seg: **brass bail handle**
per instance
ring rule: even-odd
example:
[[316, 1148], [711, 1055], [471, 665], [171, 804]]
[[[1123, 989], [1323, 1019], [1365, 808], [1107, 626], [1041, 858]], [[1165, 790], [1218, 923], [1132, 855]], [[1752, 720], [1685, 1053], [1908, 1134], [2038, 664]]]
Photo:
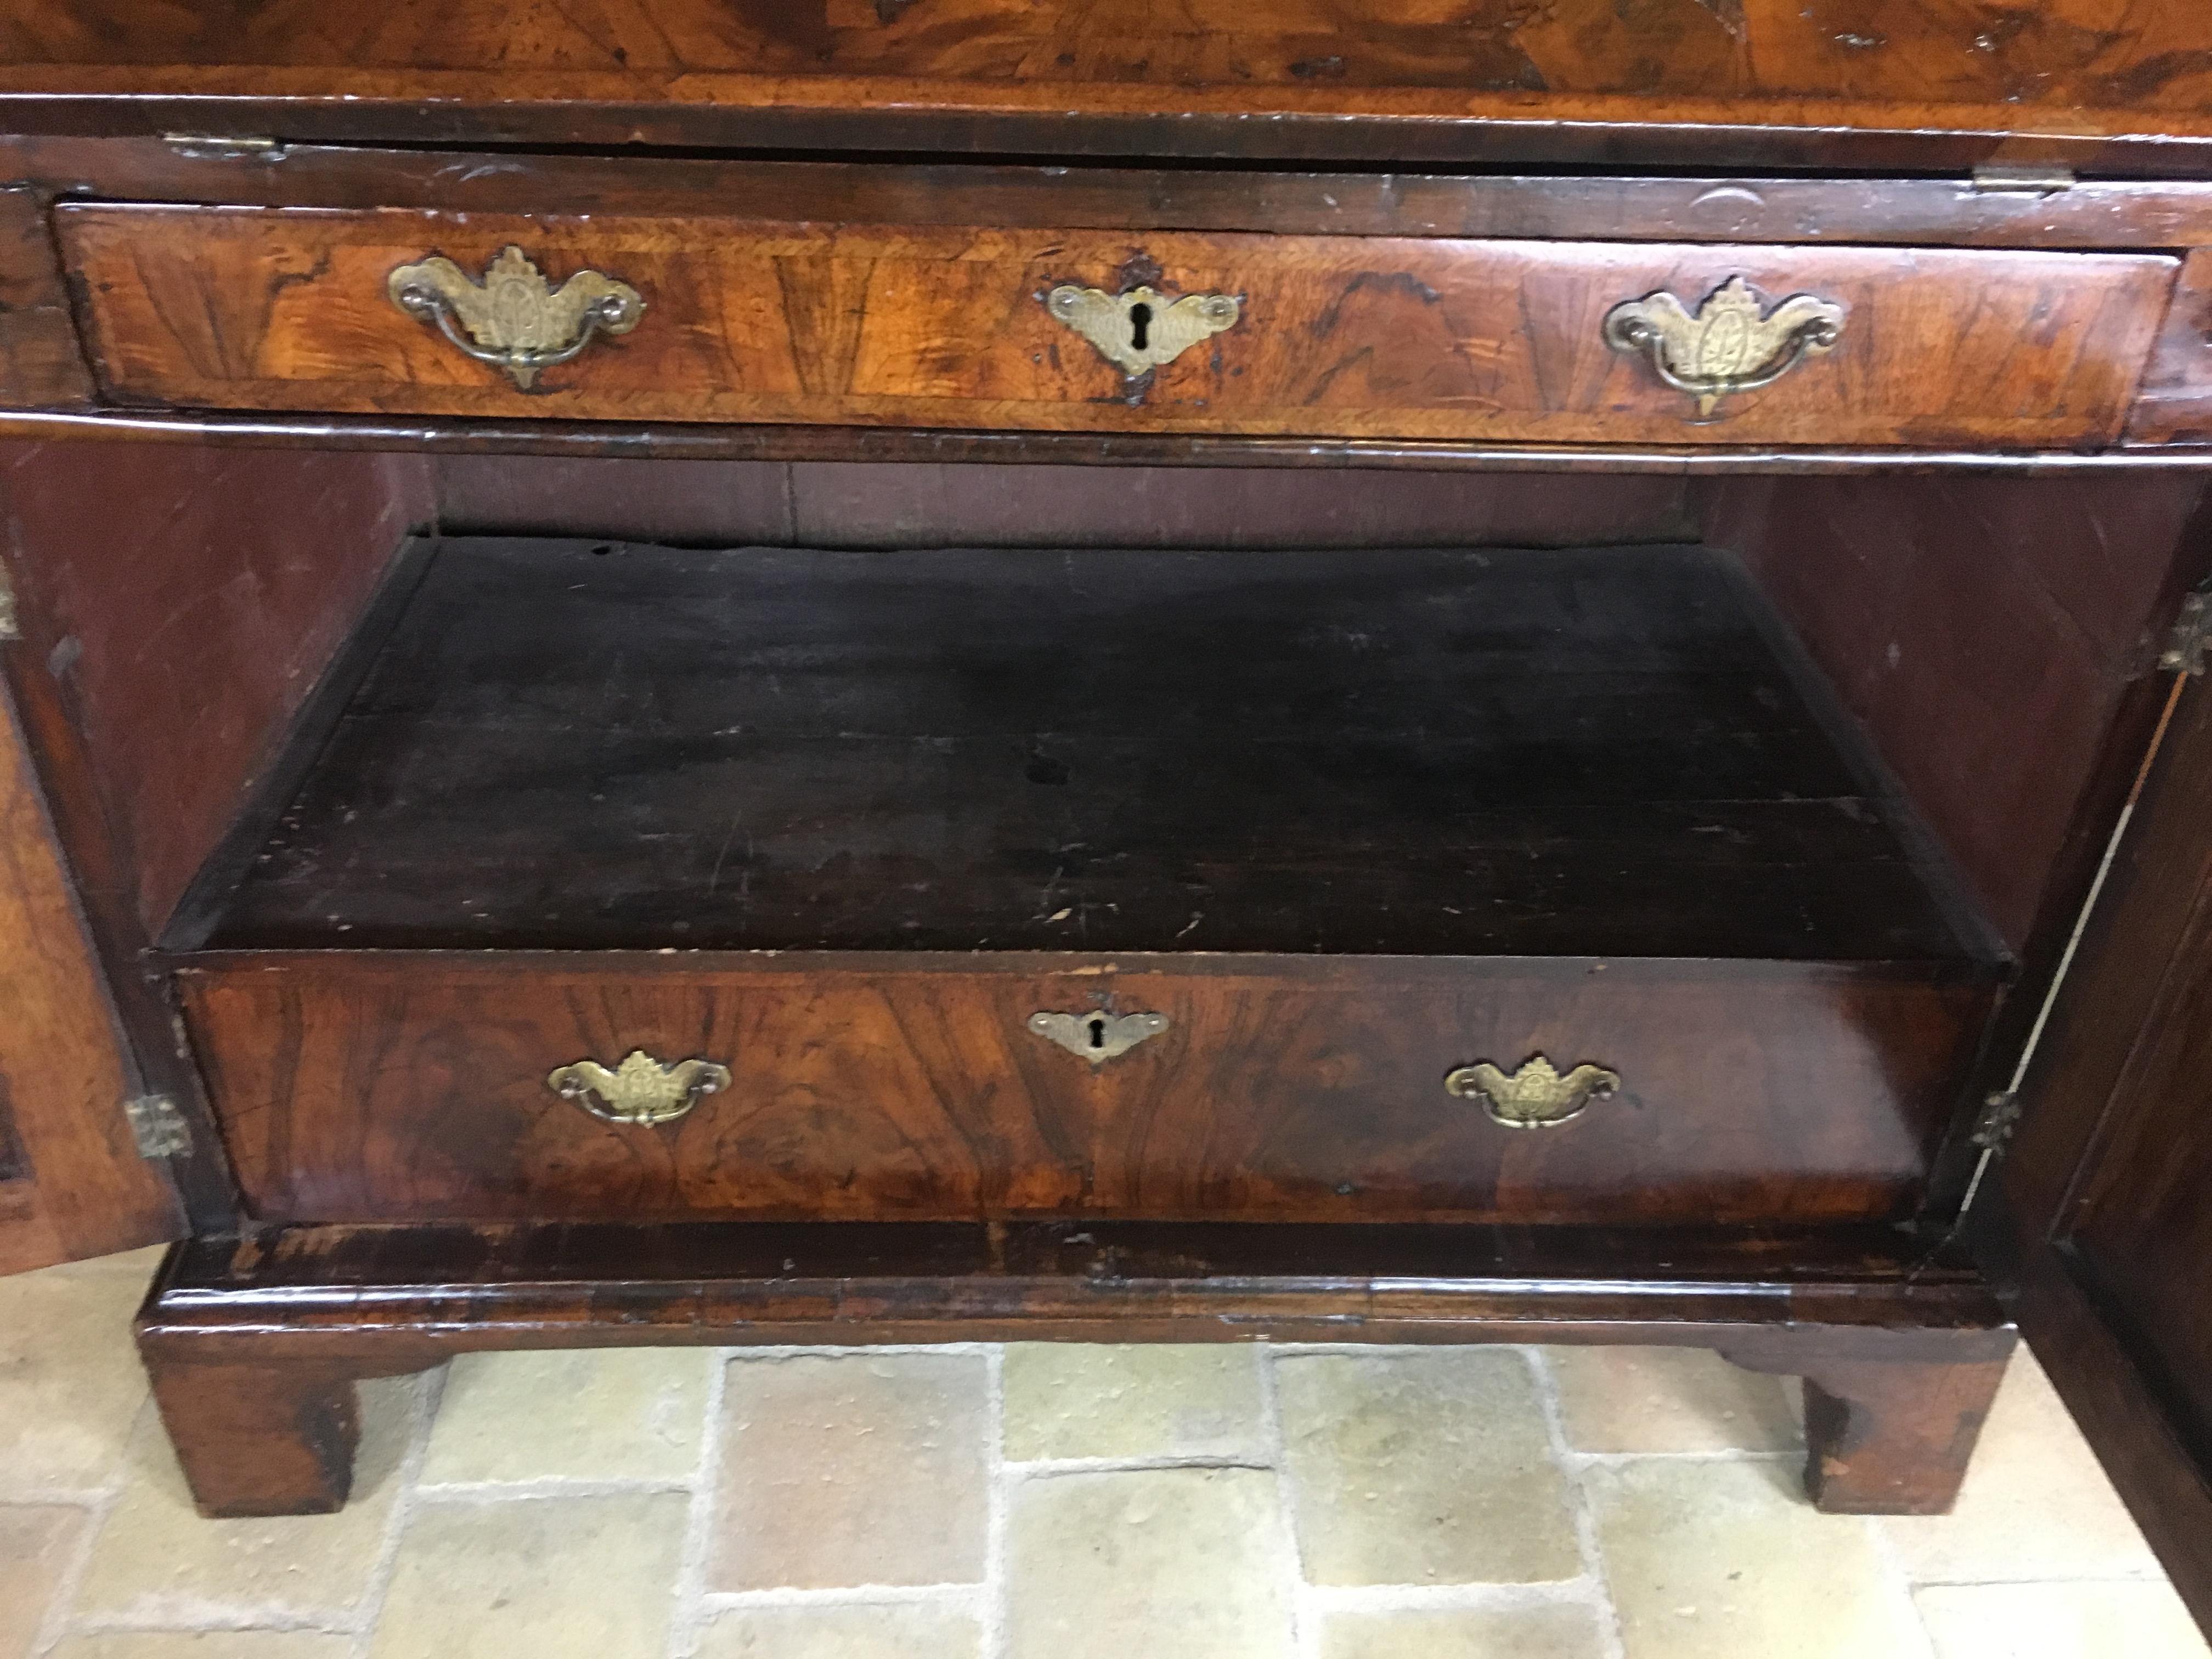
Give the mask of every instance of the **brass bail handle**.
[[1832, 351], [1841, 340], [1846, 316], [1844, 307], [1809, 295], [1796, 295], [1765, 312], [1757, 292], [1739, 275], [1711, 294], [1693, 314], [1674, 294], [1662, 290], [1614, 307], [1603, 320], [1603, 337], [1614, 351], [1643, 356], [1656, 377], [1668, 387], [1697, 399], [1700, 415], [1710, 416], [1723, 398], [1772, 386], [1810, 358]]
[[649, 1127], [675, 1121], [690, 1112], [702, 1097], [727, 1089], [732, 1079], [730, 1070], [720, 1063], [696, 1057], [664, 1063], [641, 1049], [632, 1051], [613, 1069], [586, 1058], [556, 1068], [546, 1078], [547, 1087], [601, 1120], [617, 1124]]
[[1557, 1127], [1579, 1116], [1594, 1099], [1611, 1095], [1623, 1085], [1619, 1073], [1589, 1062], [1577, 1065], [1562, 1075], [1545, 1054], [1536, 1054], [1510, 1073], [1487, 1060], [1455, 1069], [1443, 1079], [1446, 1091], [1456, 1097], [1481, 1100], [1487, 1115], [1504, 1128], [1528, 1129]]
[[453, 261], [435, 254], [392, 270], [386, 285], [392, 303], [419, 321], [434, 324], [450, 342], [468, 356], [505, 371], [520, 390], [531, 391], [541, 372], [577, 358], [599, 334], [621, 336], [637, 327], [647, 305], [636, 289], [594, 270], [580, 270], [556, 289], [519, 246], [509, 245], [489, 264], [480, 283]]

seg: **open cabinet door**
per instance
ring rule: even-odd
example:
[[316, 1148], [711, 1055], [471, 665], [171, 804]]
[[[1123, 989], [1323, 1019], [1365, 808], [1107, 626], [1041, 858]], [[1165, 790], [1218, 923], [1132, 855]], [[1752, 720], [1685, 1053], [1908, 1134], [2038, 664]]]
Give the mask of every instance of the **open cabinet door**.
[[1992, 1237], [2015, 1255], [2018, 1322], [2200, 1623], [2212, 1631], [2212, 685], [2185, 677], [2175, 689], [2162, 738], [2142, 781], [2107, 878], [2022, 1094], [2027, 1114], [2003, 1170], [2004, 1199]]
[[0, 1274], [179, 1237], [182, 1212], [163, 1164], [141, 1156], [125, 1108], [136, 1080], [28, 757], [12, 702], [0, 689]]

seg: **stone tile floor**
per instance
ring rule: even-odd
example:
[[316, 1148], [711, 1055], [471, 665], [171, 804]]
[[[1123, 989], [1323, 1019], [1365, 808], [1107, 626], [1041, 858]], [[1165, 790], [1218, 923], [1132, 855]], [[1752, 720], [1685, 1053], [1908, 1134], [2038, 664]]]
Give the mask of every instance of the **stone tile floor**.
[[0, 1280], [0, 1659], [2206, 1659], [2206, 1650], [2038, 1370], [2024, 1359], [2010, 1373], [1958, 1513], [1948, 1519], [1875, 1521], [1817, 1516], [1796, 1492], [1801, 1439], [1788, 1386], [1697, 1354], [1655, 1350], [979, 1346], [854, 1351], [649, 1351], [472, 1357], [430, 1376], [368, 1385], [358, 1496], [339, 1516], [210, 1523], [194, 1517], [150, 1409], [126, 1330], [151, 1255]]

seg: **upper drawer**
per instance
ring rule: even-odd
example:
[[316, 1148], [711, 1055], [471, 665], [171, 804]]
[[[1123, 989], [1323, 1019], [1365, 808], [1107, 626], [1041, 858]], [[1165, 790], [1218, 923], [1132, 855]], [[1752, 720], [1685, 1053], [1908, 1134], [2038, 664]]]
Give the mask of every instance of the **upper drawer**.
[[99, 374], [118, 401], [234, 408], [614, 420], [864, 423], [951, 428], [1168, 431], [1505, 441], [2045, 447], [2098, 443], [2117, 435], [2177, 269], [2166, 257], [1992, 251], [1607, 244], [787, 223], [726, 218], [493, 217], [431, 212], [71, 205], [57, 210], [67, 262], [83, 286]]

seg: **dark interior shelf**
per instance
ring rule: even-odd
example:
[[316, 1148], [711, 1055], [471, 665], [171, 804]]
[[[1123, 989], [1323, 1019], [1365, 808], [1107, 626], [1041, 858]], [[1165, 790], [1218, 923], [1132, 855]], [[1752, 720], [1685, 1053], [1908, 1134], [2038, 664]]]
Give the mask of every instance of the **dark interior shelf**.
[[1734, 561], [1707, 548], [1200, 552], [711, 550], [489, 537], [412, 544], [343, 678], [303, 720], [279, 785], [203, 878], [169, 942], [226, 948], [414, 947], [1134, 951], [1634, 956], [1997, 964], [1931, 845]]

